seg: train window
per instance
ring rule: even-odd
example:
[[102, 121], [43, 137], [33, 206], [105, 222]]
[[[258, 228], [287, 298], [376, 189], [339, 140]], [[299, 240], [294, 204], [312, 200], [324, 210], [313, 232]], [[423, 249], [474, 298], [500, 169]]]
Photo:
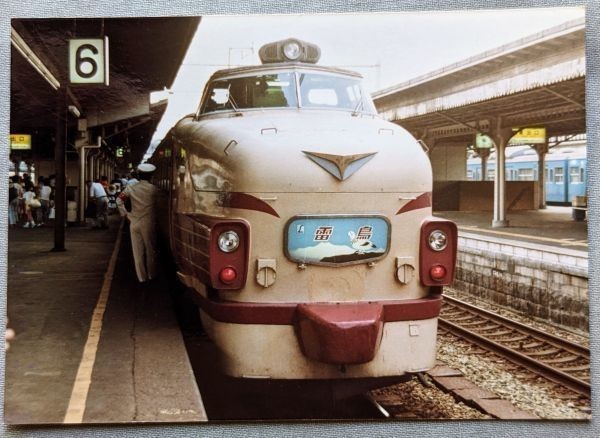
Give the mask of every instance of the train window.
[[300, 73], [299, 78], [301, 101], [302, 107], [315, 108], [315, 107], [326, 108], [332, 108], [364, 112], [375, 115], [376, 111], [371, 100], [368, 95], [362, 92], [359, 83], [359, 79], [330, 75], [311, 73]]
[[295, 78], [293, 73], [275, 73], [271, 74], [216, 80], [210, 84], [202, 113], [217, 111], [256, 108], [297, 107]]
[[533, 181], [534, 179], [534, 169], [528, 168], [523, 168], [518, 170], [518, 180], [521, 181]]
[[338, 99], [337, 94], [335, 90], [329, 89], [313, 89], [308, 92], [308, 101], [315, 105], [320, 106], [330, 106], [335, 107], [338, 103]]
[[559, 184], [563, 184], [564, 182], [564, 168], [560, 167], [558, 167], [554, 169], [554, 182]]
[[578, 167], [572, 167], [569, 169], [569, 173], [570, 183], [582, 183], [583, 181], [583, 169]]

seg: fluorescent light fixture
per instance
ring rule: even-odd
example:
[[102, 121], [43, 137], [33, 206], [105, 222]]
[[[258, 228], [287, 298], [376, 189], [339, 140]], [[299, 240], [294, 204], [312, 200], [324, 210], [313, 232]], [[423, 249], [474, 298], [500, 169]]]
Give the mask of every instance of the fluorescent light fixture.
[[27, 60], [42, 77], [56, 90], [60, 87], [60, 83], [43, 63], [12, 26], [11, 27], [11, 43]]
[[68, 109], [71, 114], [72, 114], [77, 118], [79, 118], [81, 114], [78, 108], [74, 105], [68, 105]]

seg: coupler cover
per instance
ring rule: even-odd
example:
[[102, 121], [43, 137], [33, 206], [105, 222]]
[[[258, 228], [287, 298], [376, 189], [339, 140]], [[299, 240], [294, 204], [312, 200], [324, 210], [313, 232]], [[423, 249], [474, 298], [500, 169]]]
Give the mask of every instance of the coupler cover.
[[296, 309], [295, 322], [295, 331], [303, 354], [309, 358], [320, 362], [337, 365], [354, 364], [361, 364], [373, 360], [380, 344], [383, 331], [383, 308], [381, 304], [366, 303], [362, 304], [299, 304]]

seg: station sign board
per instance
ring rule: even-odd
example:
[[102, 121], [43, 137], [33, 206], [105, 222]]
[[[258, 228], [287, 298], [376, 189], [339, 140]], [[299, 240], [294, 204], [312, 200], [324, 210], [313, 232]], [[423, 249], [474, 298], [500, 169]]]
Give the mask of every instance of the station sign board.
[[494, 144], [493, 140], [492, 139], [489, 135], [482, 133], [477, 133], [475, 139], [475, 148], [480, 149], [489, 149], [493, 148]]
[[108, 37], [92, 39], [89, 38], [85, 39], [78, 38], [69, 40], [69, 80], [71, 84], [100, 84], [109, 85], [109, 52]]
[[528, 127], [520, 129], [511, 139], [509, 144], [513, 145], [545, 144], [546, 140], [546, 127]]
[[10, 134], [10, 146], [11, 150], [31, 150], [31, 135], [27, 134]]

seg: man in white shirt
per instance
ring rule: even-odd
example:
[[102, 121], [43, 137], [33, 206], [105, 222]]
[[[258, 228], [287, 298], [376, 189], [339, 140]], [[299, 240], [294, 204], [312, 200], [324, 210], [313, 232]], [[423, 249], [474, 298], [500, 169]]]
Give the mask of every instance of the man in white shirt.
[[103, 186], [99, 181], [95, 181], [90, 183], [90, 198], [94, 200], [96, 207], [96, 224], [94, 228], [98, 228], [108, 229], [108, 199], [107, 194]]
[[127, 181], [127, 186], [133, 185], [138, 183], [139, 181], [137, 177], [138, 176], [135, 172], [131, 172], [130, 177]]
[[[141, 283], [156, 277], [156, 229], [155, 218], [156, 200], [158, 189], [149, 182], [155, 169], [155, 165], [144, 163], [138, 166], [139, 176], [140, 181], [134, 184], [129, 183], [117, 198], [117, 204], [120, 214], [130, 220], [130, 229], [132, 249], [137, 277]], [[131, 201], [131, 211], [127, 211], [124, 203], [128, 197]]]
[[50, 208], [50, 197], [52, 190], [50, 186], [45, 184], [46, 180], [42, 177], [40, 177], [38, 186], [39, 190], [39, 195], [41, 207], [38, 211], [38, 226], [44, 225], [44, 224], [48, 219]]

